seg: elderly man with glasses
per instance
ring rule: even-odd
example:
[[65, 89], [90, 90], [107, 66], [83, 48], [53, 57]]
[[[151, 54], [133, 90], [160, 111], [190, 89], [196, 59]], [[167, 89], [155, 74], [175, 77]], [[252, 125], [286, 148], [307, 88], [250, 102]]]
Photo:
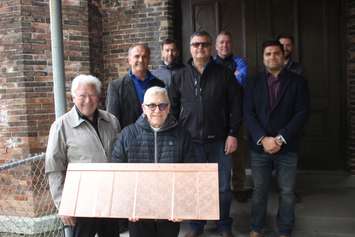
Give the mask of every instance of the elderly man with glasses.
[[[194, 162], [194, 153], [190, 134], [178, 124], [175, 118], [169, 113], [170, 109], [169, 97], [165, 88], [157, 87], [151, 87], [146, 92], [144, 96], [144, 100], [142, 105], [143, 113], [134, 124], [128, 126], [123, 129], [114, 146], [112, 157], [114, 162], [129, 163], [171, 163]], [[174, 220], [146, 220], [130, 219], [129, 228], [129, 237], [177, 237], [179, 232], [180, 224]]]
[[[196, 161], [200, 163], [218, 163], [219, 173], [220, 213], [220, 219], [217, 223], [218, 230], [223, 237], [232, 237], [232, 219], [230, 216], [230, 209], [232, 198], [230, 186], [232, 160], [229, 155], [237, 149], [237, 135], [241, 120], [241, 89], [234, 77], [233, 73], [228, 69], [222, 65], [217, 64], [211, 57], [211, 36], [206, 32], [202, 31], [193, 33], [190, 39], [190, 51], [192, 58], [184, 68], [180, 70], [172, 77], [172, 81], [169, 90], [172, 102], [172, 112], [178, 119], [180, 124], [190, 132], [196, 152]], [[203, 232], [205, 221], [193, 221], [191, 224], [191, 231], [187, 233], [186, 237], [193, 237], [200, 236]]]
[[[96, 77], [88, 75], [79, 75], [73, 80], [71, 89], [74, 105], [71, 110], [56, 120], [52, 125], [49, 134], [48, 143], [46, 152], [45, 171], [48, 176], [49, 181], [49, 185], [53, 200], [57, 208], [59, 207], [62, 195], [64, 181], [68, 163], [93, 163], [110, 162], [113, 144], [120, 130], [120, 126], [118, 121], [115, 116], [105, 111], [98, 109], [101, 91], [101, 83]], [[96, 234], [100, 237], [105, 237], [120, 236], [117, 232], [117, 221], [113, 219], [76, 217], [68, 216], [60, 216], [64, 226], [73, 226], [73, 236], [78, 237], [94, 237]]]

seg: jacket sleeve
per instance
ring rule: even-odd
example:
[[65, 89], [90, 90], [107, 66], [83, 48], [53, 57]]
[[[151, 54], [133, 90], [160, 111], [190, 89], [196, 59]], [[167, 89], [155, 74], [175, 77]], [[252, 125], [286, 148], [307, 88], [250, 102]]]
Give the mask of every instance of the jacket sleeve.
[[259, 122], [257, 118], [254, 99], [254, 95], [255, 91], [254, 87], [254, 83], [248, 83], [248, 85], [245, 89], [244, 98], [243, 109], [244, 121], [250, 136], [251, 136], [252, 140], [256, 145], [259, 140], [259, 139], [266, 135], [266, 132], [262, 127]]
[[238, 58], [235, 60], [236, 64], [236, 70], [238, 70], [239, 74], [238, 73], [237, 79], [240, 84], [240, 85], [244, 87], [246, 84], [248, 73], [248, 65], [245, 59], [241, 58]]
[[228, 95], [227, 96], [227, 103], [229, 114], [229, 128], [228, 135], [230, 136], [237, 137], [238, 131], [241, 124], [242, 118], [242, 94], [241, 87], [236, 81], [232, 72], [226, 69], [227, 85], [227, 91]]
[[67, 168], [67, 163], [66, 148], [65, 139], [59, 121], [57, 121], [52, 124], [49, 135], [46, 153], [45, 162], [45, 171], [48, 177], [50, 191], [55, 205], [58, 209], [60, 204], [65, 177], [65, 173]]
[[186, 163], [196, 163], [196, 155], [195, 150], [193, 145], [192, 140], [190, 133], [185, 130], [184, 130], [182, 138], [183, 138], [182, 145], [182, 149], [181, 153], [183, 157], [183, 162]]
[[171, 84], [169, 88], [168, 87], [168, 92], [171, 104], [171, 112], [176, 119], [179, 120], [180, 111], [181, 105], [180, 98], [180, 94], [178, 85], [179, 77], [180, 73], [175, 73], [172, 77]]
[[59, 209], [60, 204], [62, 196], [62, 194], [65, 178], [65, 172], [59, 171], [55, 171], [57, 172], [52, 172], [48, 174], [48, 179], [50, 191], [53, 201], [57, 209]]
[[128, 161], [126, 149], [126, 143], [125, 145], [126, 135], [127, 134], [124, 129], [119, 135], [114, 145], [112, 153], [112, 162], [117, 163], [127, 163]]
[[116, 116], [117, 119], [119, 119], [120, 115], [120, 103], [119, 98], [118, 85], [115, 85], [115, 83], [117, 84], [116, 80], [110, 82], [107, 90], [106, 105], [106, 110]]
[[305, 124], [309, 116], [310, 106], [310, 100], [308, 84], [306, 80], [302, 79], [300, 79], [297, 88], [296, 100], [294, 108], [294, 114], [293, 116], [284, 128], [282, 128], [279, 132], [283, 137], [285, 139], [286, 143], [294, 138], [295, 136], [299, 135], [301, 130]]

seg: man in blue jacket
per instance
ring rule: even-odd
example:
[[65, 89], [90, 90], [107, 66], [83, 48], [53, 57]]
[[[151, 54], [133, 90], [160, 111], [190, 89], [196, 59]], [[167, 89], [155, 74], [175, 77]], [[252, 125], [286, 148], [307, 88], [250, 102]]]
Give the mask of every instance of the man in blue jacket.
[[280, 191], [280, 197], [279, 208], [277, 218], [278, 229], [280, 237], [290, 237], [293, 229], [295, 218], [294, 208], [295, 198], [294, 191], [298, 157], [297, 153], [303, 128], [309, 115], [309, 92], [307, 83], [301, 76], [284, 69], [284, 55], [283, 46], [277, 41], [265, 41], [262, 48], [263, 58], [265, 70], [256, 76], [256, 78], [249, 83], [246, 90], [244, 100], [244, 117], [247, 128], [249, 132], [249, 142], [251, 150], [251, 164], [254, 189], [252, 200], [251, 221], [251, 232], [250, 237], [261, 237], [265, 223], [268, 195], [270, 188], [273, 169], [275, 169]]
[[[236, 81], [243, 87], [246, 85], [248, 72], [248, 66], [246, 61], [244, 58], [233, 55], [232, 46], [233, 45], [231, 33], [226, 31], [221, 31], [218, 35], [216, 39], [216, 50], [217, 54], [215, 57], [215, 62], [219, 64], [223, 65], [230, 69], [235, 76]], [[246, 165], [247, 153], [247, 145], [243, 133], [244, 128], [239, 131], [240, 138], [237, 151], [232, 153], [231, 156], [233, 164], [232, 173], [232, 185], [236, 200], [239, 202], [246, 202], [250, 198], [251, 194], [251, 189], [246, 189], [244, 186], [246, 175], [245, 171]]]

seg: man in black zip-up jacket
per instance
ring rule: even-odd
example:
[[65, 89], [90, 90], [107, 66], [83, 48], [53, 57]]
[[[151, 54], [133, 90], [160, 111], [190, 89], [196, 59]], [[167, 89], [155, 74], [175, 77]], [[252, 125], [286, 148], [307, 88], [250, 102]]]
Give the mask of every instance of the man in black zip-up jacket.
[[[223, 66], [215, 63], [211, 56], [211, 38], [207, 32], [196, 32], [191, 36], [190, 43], [190, 50], [192, 57], [187, 66], [174, 74], [172, 80], [169, 90], [172, 106], [172, 111], [178, 120], [180, 124], [190, 132], [195, 148], [197, 162], [201, 162], [218, 163], [219, 171], [220, 211], [220, 219], [217, 224], [218, 229], [223, 237], [229, 237], [233, 236], [231, 230], [232, 220], [230, 216], [230, 207], [232, 198], [230, 189], [231, 161], [229, 155], [237, 149], [237, 134], [241, 121], [241, 89], [236, 81], [232, 72]], [[185, 236], [192, 237], [201, 235], [206, 221], [193, 221], [191, 224], [191, 231]]]
[[[116, 142], [113, 149], [112, 156], [113, 162], [132, 163], [171, 163], [194, 162], [195, 153], [194, 152], [190, 134], [178, 124], [175, 118], [169, 113], [170, 107], [169, 99], [166, 89], [158, 87], [152, 87], [146, 91], [144, 98], [144, 103], [142, 106], [144, 115], [140, 116], [138, 120], [133, 124], [123, 129]], [[179, 232], [180, 224], [176, 222], [164, 220], [150, 220], [144, 219], [142, 220], [132, 220], [129, 224], [129, 233], [130, 237], [177, 237]]]

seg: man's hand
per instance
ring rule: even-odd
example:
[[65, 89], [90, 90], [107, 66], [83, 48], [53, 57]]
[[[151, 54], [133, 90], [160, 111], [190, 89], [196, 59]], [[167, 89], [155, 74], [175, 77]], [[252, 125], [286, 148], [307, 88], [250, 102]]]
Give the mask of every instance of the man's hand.
[[261, 142], [261, 143], [263, 146], [265, 152], [270, 154], [274, 154], [278, 152], [281, 148], [281, 146], [277, 143], [275, 138], [273, 137], [264, 137]]
[[139, 218], [135, 217], [131, 217], [127, 219], [131, 222], [135, 222], [139, 221]]
[[238, 144], [237, 138], [232, 136], [228, 136], [225, 143], [225, 154], [228, 155], [232, 153], [237, 150]]
[[174, 218], [169, 218], [168, 220], [172, 222], [182, 222], [182, 219]]
[[60, 216], [61, 220], [62, 221], [64, 225], [73, 226], [75, 226], [76, 221], [75, 217], [69, 216]]
[[235, 77], [238, 77], [239, 73], [238, 69], [237, 71], [236, 69], [234, 73]]

